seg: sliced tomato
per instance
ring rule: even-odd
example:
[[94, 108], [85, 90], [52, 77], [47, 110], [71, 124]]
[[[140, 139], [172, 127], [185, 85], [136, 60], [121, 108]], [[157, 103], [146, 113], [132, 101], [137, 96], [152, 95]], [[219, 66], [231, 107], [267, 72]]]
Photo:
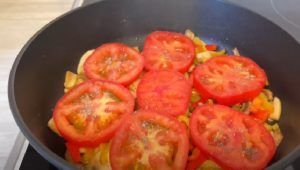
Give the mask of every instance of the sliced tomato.
[[266, 83], [266, 75], [263, 69], [260, 68], [255, 62], [248, 58], [237, 56], [221, 56], [219, 57], [215, 57], [209, 60], [203, 64], [197, 66], [193, 73], [194, 79], [193, 83], [195, 87], [199, 92], [203, 99], [214, 99], [220, 104], [228, 105], [232, 105], [250, 100], [257, 96], [262, 90]]
[[145, 74], [138, 86], [137, 91], [137, 96], [138, 104], [141, 109], [150, 110], [163, 114], [175, 116], [181, 115], [186, 113], [191, 94], [191, 85], [181, 73], [175, 71], [167, 70], [163, 70], [159, 71], [151, 71]]
[[139, 75], [143, 69], [144, 65], [144, 58], [134, 49], [123, 44], [117, 43], [107, 43], [109, 44], [104, 44], [97, 48], [87, 59], [84, 64], [84, 69], [86, 76], [90, 79], [106, 80], [122, 84], [123, 85], [128, 85], [134, 81]]
[[134, 98], [126, 88], [118, 84], [96, 80], [91, 80], [83, 83], [72, 89], [61, 98], [57, 103], [53, 114], [55, 125], [60, 133], [67, 141], [80, 146], [97, 146], [99, 143], [107, 141], [114, 135], [114, 133], [121, 124], [125, 116], [133, 112], [134, 104]]
[[190, 120], [190, 131], [193, 141], [198, 148], [213, 159], [217, 163], [223, 167], [230, 169], [263, 169], [271, 159], [275, 152], [275, 144], [270, 132], [262, 125], [249, 116], [235, 110], [229, 107], [221, 105], [204, 105], [197, 108], [192, 114]]
[[161, 31], [153, 32], [146, 37], [142, 54], [145, 58], [145, 68], [148, 70], [153, 70], [170, 69], [178, 71], [183, 73], [186, 72], [193, 62], [195, 57], [195, 47], [192, 41], [188, 38], [182, 34], [173, 32]]
[[187, 161], [189, 145], [188, 137], [185, 126], [176, 119], [168, 116], [159, 114], [151, 111], [146, 111], [140, 110], [127, 118], [124, 123], [118, 131], [112, 141], [110, 151], [110, 157], [111, 165], [113, 170], [134, 169], [176, 170], [184, 170]]
[[81, 159], [80, 150], [79, 151], [80, 147], [74, 144], [70, 143], [66, 143], [67, 151], [70, 155], [72, 160], [76, 163], [80, 163]]

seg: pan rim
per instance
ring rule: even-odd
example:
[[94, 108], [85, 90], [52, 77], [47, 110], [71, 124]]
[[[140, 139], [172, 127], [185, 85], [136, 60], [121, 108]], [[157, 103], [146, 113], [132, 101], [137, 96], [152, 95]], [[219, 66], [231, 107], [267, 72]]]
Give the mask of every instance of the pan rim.
[[[34, 40], [48, 28], [61, 19], [83, 9], [83, 8], [87, 8], [94, 5], [102, 3], [107, 3], [109, 0], [101, 0], [90, 4], [73, 9], [59, 16], [45, 25], [32, 36], [25, 44], [21, 49], [14, 61], [14, 62], [10, 71], [8, 82], [8, 97], [10, 109], [15, 121], [17, 124], [20, 130], [24, 135], [29, 142], [37, 152], [43, 156], [46, 160], [59, 167], [65, 169], [72, 169], [76, 168], [76, 167], [61, 157], [56, 154], [40, 142], [32, 133], [22, 118], [21, 114], [17, 106], [15, 98], [15, 93], [14, 89], [16, 72], [23, 55], [27, 50]], [[217, 2], [221, 3], [225, 5], [232, 6], [243, 10], [251, 15], [258, 17], [265, 20], [271, 24], [277, 29], [281, 31], [285, 34], [295, 43], [299, 45], [298, 41], [284, 29], [279, 26], [275, 23], [267, 18], [266, 18], [261, 15], [241, 6], [236, 5], [231, 3], [224, 0], [214, 0]], [[267, 167], [267, 169], [282, 169], [290, 164], [300, 156], [300, 144], [294, 150], [281, 159]]]

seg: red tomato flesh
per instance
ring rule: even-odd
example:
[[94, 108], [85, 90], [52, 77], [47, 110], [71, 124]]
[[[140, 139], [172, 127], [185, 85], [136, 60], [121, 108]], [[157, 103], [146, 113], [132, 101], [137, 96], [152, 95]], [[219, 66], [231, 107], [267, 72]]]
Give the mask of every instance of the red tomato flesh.
[[250, 100], [257, 96], [262, 90], [266, 83], [266, 75], [263, 69], [260, 68], [255, 62], [248, 58], [237, 56], [223, 56], [219, 57], [215, 57], [209, 60], [203, 64], [197, 66], [193, 73], [194, 81], [193, 81], [195, 88], [200, 92], [202, 99], [213, 99], [217, 101], [217, 103], [227, 105], [232, 105]]
[[275, 152], [275, 143], [269, 131], [262, 125], [249, 116], [223, 105], [204, 105], [197, 108], [192, 114], [190, 120], [190, 132], [194, 143], [200, 150], [211, 157], [218, 164], [229, 169], [234, 169], [238, 170], [243, 169], [263, 169], [271, 159]]
[[121, 124], [125, 116], [133, 112], [134, 104], [134, 98], [126, 88], [117, 84], [95, 80], [87, 81], [75, 87], [67, 93], [57, 102], [53, 115], [55, 124], [59, 132], [66, 140], [79, 146], [97, 146], [99, 143], [107, 141], [114, 135], [114, 133]]
[[79, 150], [80, 148], [78, 146], [71, 143], [66, 143], [67, 150], [70, 155], [70, 156], [73, 162], [74, 161], [76, 163], [80, 163], [81, 159], [80, 151]]
[[125, 122], [118, 131], [112, 141], [110, 151], [110, 157], [111, 165], [113, 170], [134, 169], [144, 169], [167, 170], [184, 170], [187, 161], [189, 142], [185, 126], [176, 119], [168, 116], [159, 114], [151, 111], [145, 111], [141, 110], [126, 118]]
[[193, 62], [195, 57], [195, 47], [192, 41], [188, 38], [182, 34], [173, 32], [160, 31], [156, 31], [149, 34], [146, 38], [142, 54], [145, 58], [145, 68], [148, 70], [153, 70], [170, 69], [178, 71], [183, 73], [186, 72]]
[[185, 114], [188, 108], [188, 104], [190, 99], [191, 93], [191, 85], [181, 73], [175, 71], [167, 70], [162, 70], [160, 71], [151, 71], [145, 74], [138, 86], [137, 90], [137, 94], [138, 104], [141, 109], [147, 110], [151, 110], [157, 112], [161, 114], [166, 114], [174, 116]]
[[84, 69], [86, 76], [90, 79], [106, 80], [122, 84], [123, 85], [128, 85], [134, 81], [139, 75], [143, 69], [144, 65], [144, 58], [134, 49], [123, 44], [117, 43], [109, 43], [99, 46], [93, 53], [86, 61], [84, 64]]

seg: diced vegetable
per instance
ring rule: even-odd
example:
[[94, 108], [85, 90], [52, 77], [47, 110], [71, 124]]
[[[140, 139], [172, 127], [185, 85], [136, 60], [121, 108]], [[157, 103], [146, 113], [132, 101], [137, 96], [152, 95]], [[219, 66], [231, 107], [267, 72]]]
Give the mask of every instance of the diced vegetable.
[[190, 73], [194, 70], [195, 66], [196, 65], [191, 65], [189, 68], [188, 72]]
[[68, 89], [69, 89], [75, 86], [77, 81], [77, 74], [74, 73], [70, 71], [67, 71], [65, 77], [64, 87]]
[[193, 40], [193, 41], [196, 46], [196, 48], [195, 51], [197, 55], [198, 53], [206, 51], [205, 45], [207, 44], [198, 37], [195, 37]]
[[271, 91], [268, 89], [264, 89], [263, 92], [266, 96], [269, 101], [273, 101], [273, 95], [272, 91]]
[[132, 47], [139, 52], [139, 47], [137, 46]]
[[185, 124], [188, 128], [189, 124], [189, 119], [187, 115], [189, 114], [189, 113], [185, 115], [180, 115], [178, 118], [178, 120]]
[[215, 163], [215, 162], [211, 160], [207, 160], [204, 162], [203, 163], [200, 167], [199, 169], [202, 170], [222, 170], [222, 168]]
[[272, 102], [269, 102], [267, 97], [264, 93], [260, 93], [258, 96], [253, 99], [250, 109], [251, 115], [261, 122], [265, 122], [268, 118], [270, 114], [274, 112], [274, 108]]
[[196, 59], [197, 59], [199, 63], [203, 63], [210, 59], [211, 58], [224, 55], [225, 53], [226, 55], [226, 51], [224, 49], [220, 51], [215, 52], [217, 51], [207, 51], [199, 53], [196, 55]]
[[190, 101], [193, 103], [194, 103], [200, 100], [201, 98], [200, 94], [194, 89], [192, 89], [191, 97]]
[[83, 65], [86, 60], [94, 51], [95, 50], [90, 50], [86, 52], [85, 52], [80, 59], [77, 69], [77, 73], [80, 75], [84, 75], [84, 72]]
[[195, 35], [191, 30], [187, 29], [186, 31], [185, 29], [185, 36], [191, 39], [192, 41], [194, 39]]
[[136, 97], [137, 91], [137, 87], [141, 79], [142, 78], [139, 78], [136, 80], [131, 84], [130, 84], [128, 88], [129, 88], [129, 90], [134, 97], [135, 99]]
[[283, 138], [283, 136], [280, 129], [278, 124], [276, 123], [273, 125], [265, 124], [265, 126], [270, 132], [275, 142], [276, 146], [278, 146], [281, 142]]
[[274, 111], [270, 113], [272, 114], [269, 115], [269, 118], [273, 119], [278, 121], [280, 119], [281, 113], [281, 102], [279, 98], [275, 97], [274, 96], [273, 105]]
[[48, 122], [48, 127], [54, 132], [60, 136], [61, 136], [61, 135], [57, 129], [57, 128], [54, 122], [53, 118], [51, 118]]
[[69, 91], [72, 88], [81, 83], [85, 81], [86, 77], [83, 75], [78, 75], [70, 71], [67, 71], [65, 77], [64, 87], [65, 87], [64, 91], [65, 93]]
[[250, 109], [251, 103], [249, 102], [244, 102], [244, 103], [233, 105], [232, 108], [238, 111], [240, 111], [246, 114], [249, 114], [250, 113]]
[[236, 47], [232, 50], [234, 54], [234, 55], [239, 56], [240, 56], [240, 54], [237, 48]]
[[268, 118], [267, 120], [267, 124], [272, 125], [276, 124], [276, 123], [279, 121]]
[[257, 97], [253, 99], [250, 110], [252, 113], [256, 112], [260, 110], [266, 110], [270, 113], [272, 113], [274, 110], [273, 104], [270, 102], [269, 102], [267, 97], [264, 93], [260, 93]]
[[102, 143], [104, 144], [100, 144], [97, 148], [88, 148], [80, 149], [82, 156], [82, 161], [84, 164], [84, 169], [90, 170], [99, 169], [107, 170], [111, 170], [109, 158], [109, 151], [110, 143]]

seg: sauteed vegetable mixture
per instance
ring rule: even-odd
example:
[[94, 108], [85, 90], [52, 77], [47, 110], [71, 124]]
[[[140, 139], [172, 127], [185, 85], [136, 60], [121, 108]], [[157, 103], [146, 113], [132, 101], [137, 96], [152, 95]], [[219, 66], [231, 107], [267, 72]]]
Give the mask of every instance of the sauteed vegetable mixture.
[[64, 89], [65, 93], [59, 100], [54, 108], [53, 117], [49, 120], [48, 125], [51, 130], [66, 140], [66, 159], [82, 169], [108, 169], [119, 170], [124, 169], [143, 170], [154, 169], [163, 170], [174, 169], [178, 170], [211, 169], [263, 169], [268, 165], [283, 137], [278, 124], [281, 113], [281, 102], [268, 88], [268, 82], [265, 71], [251, 59], [240, 55], [237, 48], [233, 49], [233, 55], [228, 55], [225, 49], [221, 49], [215, 44], [207, 44], [189, 30], [185, 30], [185, 34], [163, 31], [156, 31], [151, 33], [146, 37], [142, 52], [136, 47], [132, 47], [119, 43], [111, 43], [103, 44], [94, 50], [88, 51], [81, 57], [76, 74], [68, 70], [65, 76]]

